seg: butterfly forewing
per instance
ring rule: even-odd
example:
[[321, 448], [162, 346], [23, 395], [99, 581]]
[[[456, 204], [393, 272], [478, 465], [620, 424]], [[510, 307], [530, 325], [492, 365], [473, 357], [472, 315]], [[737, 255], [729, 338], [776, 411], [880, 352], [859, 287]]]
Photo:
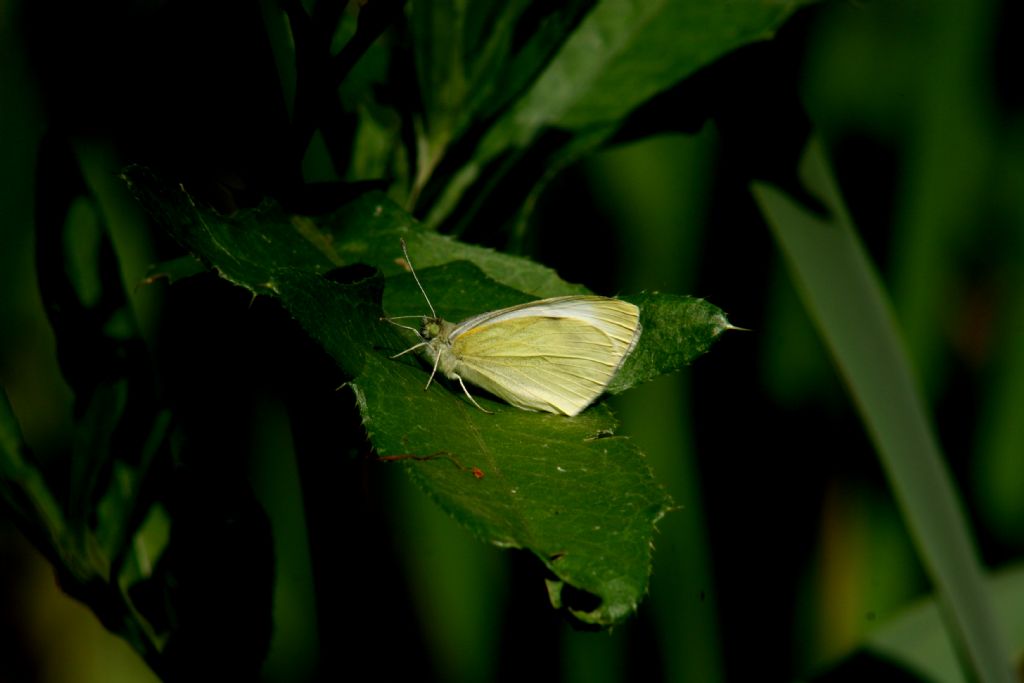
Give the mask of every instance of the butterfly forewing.
[[575, 415], [601, 394], [636, 343], [640, 333], [638, 308], [631, 303], [601, 297], [575, 296], [542, 300], [477, 316], [457, 325], [451, 334], [452, 351], [459, 362], [459, 373], [466, 379], [520, 408]]

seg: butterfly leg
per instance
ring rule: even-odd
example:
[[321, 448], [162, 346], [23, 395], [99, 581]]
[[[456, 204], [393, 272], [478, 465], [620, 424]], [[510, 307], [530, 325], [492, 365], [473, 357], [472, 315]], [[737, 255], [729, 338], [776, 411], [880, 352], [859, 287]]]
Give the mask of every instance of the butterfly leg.
[[493, 412], [486, 409], [479, 405], [479, 404], [472, 396], [468, 391], [461, 377], [455, 374], [453, 378], [457, 379], [466, 395], [473, 404], [475, 406], [480, 410], [485, 413], [489, 414], [493, 414]]
[[440, 354], [438, 353], [435, 359], [432, 371], [424, 390], [425, 391], [428, 389], [434, 378], [436, 374], [440, 359]]

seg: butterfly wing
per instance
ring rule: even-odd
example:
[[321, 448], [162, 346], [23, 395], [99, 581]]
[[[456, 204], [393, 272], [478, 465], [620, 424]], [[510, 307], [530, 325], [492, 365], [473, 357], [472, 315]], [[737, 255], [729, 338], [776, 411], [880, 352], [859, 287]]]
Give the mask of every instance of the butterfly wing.
[[476, 316], [456, 325], [451, 334], [452, 351], [457, 360], [456, 372], [464, 379], [483, 388], [519, 408], [572, 415], [576, 415], [602, 393], [638, 340], [641, 331], [638, 307], [627, 302], [597, 296], [572, 296], [541, 300]]

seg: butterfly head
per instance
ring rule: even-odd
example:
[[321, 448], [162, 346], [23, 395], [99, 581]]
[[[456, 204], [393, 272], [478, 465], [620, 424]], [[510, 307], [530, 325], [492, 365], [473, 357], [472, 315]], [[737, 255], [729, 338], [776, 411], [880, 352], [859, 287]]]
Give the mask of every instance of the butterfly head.
[[429, 341], [437, 337], [441, 334], [443, 322], [440, 318], [434, 317], [423, 317], [419, 334], [423, 340]]
[[455, 326], [451, 323], [439, 317], [428, 317], [424, 316], [418, 334], [424, 342], [431, 342], [438, 339], [443, 341], [447, 341]]

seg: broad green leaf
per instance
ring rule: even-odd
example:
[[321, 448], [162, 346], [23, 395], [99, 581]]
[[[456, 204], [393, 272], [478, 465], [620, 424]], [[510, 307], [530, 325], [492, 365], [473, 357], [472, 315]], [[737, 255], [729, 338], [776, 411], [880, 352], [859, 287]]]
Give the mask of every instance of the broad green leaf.
[[[286, 215], [270, 204], [226, 218], [193, 204], [183, 190], [166, 188], [148, 172], [135, 168], [125, 174], [136, 195], [180, 242], [221, 275], [255, 293], [275, 296], [348, 376], [373, 446], [382, 457], [403, 460], [413, 479], [448, 513], [483, 541], [530, 550], [564, 583], [576, 589], [557, 598], [582, 620], [600, 624], [617, 623], [633, 611], [646, 590], [654, 525], [672, 503], [655, 482], [642, 455], [628, 439], [614, 436], [616, 421], [600, 402], [575, 418], [525, 412], [485, 398], [477, 399], [494, 414], [485, 414], [471, 405], [458, 387], [437, 380], [424, 392], [430, 370], [411, 355], [390, 358], [415, 343], [411, 334], [388, 323], [380, 317], [428, 313], [427, 305], [400, 255], [399, 236], [405, 239], [424, 287], [439, 315], [452, 320], [545, 296], [584, 292], [582, 288], [562, 282], [550, 269], [427, 232], [380, 195], [366, 196], [319, 220]], [[651, 334], [642, 334], [635, 365], [616, 387], [619, 391], [690, 362], [728, 325], [718, 309], [694, 299], [648, 293], [635, 298]], [[580, 590], [595, 597], [585, 604], [577, 600]]]
[[752, 191], [787, 260], [803, 300], [850, 391], [875, 447], [922, 561], [933, 582], [968, 675], [984, 681], [1013, 681], [1009, 657], [982, 582], [982, 572], [967, 521], [946, 467], [909, 364], [888, 299], [852, 225], [817, 141], [806, 150], [801, 170], [804, 183], [825, 208], [827, 215], [815, 213], [775, 187], [757, 183]]
[[589, 138], [586, 146], [575, 145], [574, 158], [604, 141], [634, 108], [741, 45], [770, 38], [783, 21], [803, 3], [790, 1], [752, 0], [724, 3], [710, 3], [691, 0], [603, 0], [594, 5], [527, 90], [487, 129], [470, 158], [452, 178], [432, 208], [428, 222], [437, 225], [453, 209], [464, 192], [486, 172], [497, 172], [490, 164], [501, 155], [527, 148], [543, 130], [556, 128]]
[[618, 122], [640, 104], [741, 45], [770, 38], [781, 23], [803, 3], [791, 1], [753, 0], [731, 3], [708, 3], [691, 0], [603, 0], [590, 12], [527, 93], [498, 127], [498, 133], [517, 144], [526, 144], [540, 127], [549, 126], [574, 130]]
[[650, 567], [650, 542], [654, 524], [670, 507], [670, 499], [653, 480], [641, 452], [625, 438], [612, 436], [616, 423], [605, 406], [594, 407], [575, 418], [533, 414], [479, 399], [495, 415], [484, 414], [453, 392], [438, 386], [424, 393], [424, 370], [375, 356], [368, 380], [353, 382], [371, 439], [381, 455], [421, 454], [437, 458], [410, 463], [409, 471], [420, 486], [480, 539], [502, 546], [530, 549], [562, 581], [601, 599], [596, 609], [574, 606], [577, 618], [602, 625], [616, 623], [633, 612], [645, 591]]
[[721, 310], [705, 300], [692, 297], [654, 293], [621, 297], [635, 304], [641, 309], [642, 342], [628, 358], [607, 389], [611, 393], [619, 393], [631, 387], [680, 368], [706, 352], [721, 334], [732, 327]]
[[451, 238], [421, 230], [413, 219], [382, 194], [369, 192], [332, 214], [318, 219], [286, 214], [280, 207], [267, 203], [256, 208], [237, 212], [228, 220], [197, 206], [182, 188], [166, 185], [144, 168], [131, 167], [124, 176], [153, 218], [209, 267], [215, 268], [222, 277], [259, 295], [274, 293], [270, 273], [295, 267], [323, 274], [336, 268], [364, 263], [380, 269], [386, 276], [406, 272], [398, 239], [406, 239], [411, 257], [418, 270], [454, 260], [466, 260], [474, 263], [490, 278], [534, 296], [550, 296], [585, 293], [584, 287], [563, 283], [553, 270], [522, 259], [458, 242]]

